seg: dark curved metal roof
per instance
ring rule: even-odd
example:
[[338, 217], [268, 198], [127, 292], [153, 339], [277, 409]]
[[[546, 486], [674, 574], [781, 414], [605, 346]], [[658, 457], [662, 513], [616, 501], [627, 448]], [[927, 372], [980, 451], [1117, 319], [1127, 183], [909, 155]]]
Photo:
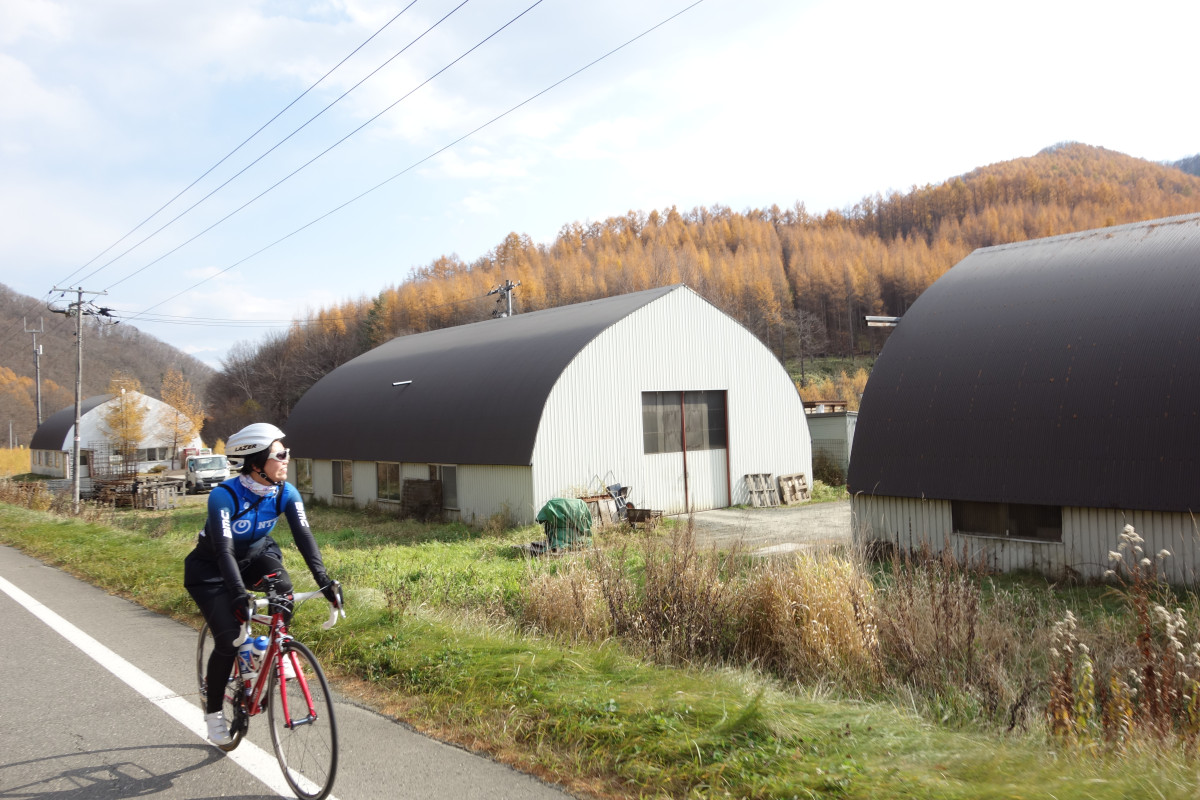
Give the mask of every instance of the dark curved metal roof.
[[629, 314], [680, 287], [672, 286], [396, 338], [336, 368], [310, 388], [296, 405], [285, 426], [288, 445], [305, 458], [505, 465], [529, 465], [545, 402], [556, 381], [573, 358], [601, 332]]
[[[66, 438], [75, 424], [75, 408], [73, 404], [54, 413], [45, 419], [35, 432], [30, 443], [30, 450], [41, 450], [60, 451], [66, 449]], [[81, 417], [114, 397], [111, 393], [84, 399], [81, 403]]]
[[1190, 215], [976, 250], [922, 294], [896, 327], [877, 361], [862, 399], [849, 474], [850, 491], [889, 496], [1186, 512], [1200, 506], [1200, 215]]

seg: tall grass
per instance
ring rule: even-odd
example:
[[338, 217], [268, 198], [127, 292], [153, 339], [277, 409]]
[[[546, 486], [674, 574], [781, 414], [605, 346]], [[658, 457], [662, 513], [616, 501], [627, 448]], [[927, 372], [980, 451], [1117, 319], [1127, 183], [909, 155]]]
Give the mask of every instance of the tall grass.
[[1034, 584], [1034, 588], [1018, 583], [999, 586], [976, 564], [947, 550], [935, 556], [927, 551], [913, 554], [892, 553], [879, 580], [878, 603], [880, 672], [890, 690], [906, 692], [926, 715], [945, 722], [979, 721], [1009, 730], [1027, 726], [1045, 690], [1044, 668], [1050, 625], [1059, 604], [1046, 584]]
[[1096, 601], [1107, 590], [1116, 598], [1117, 614], [1088, 610], [1086, 623], [1067, 608], [1067, 596], [1042, 580], [1002, 579], [986, 574], [982, 565], [950, 552], [894, 554], [877, 566], [842, 551], [804, 552], [791, 558], [762, 561], [727, 552], [700, 550], [689, 528], [679, 528], [668, 537], [645, 537], [576, 556], [547, 569], [532, 564], [520, 607], [524, 626], [572, 641], [618, 640], [633, 651], [665, 664], [754, 667], [791, 683], [829, 686], [845, 696], [903, 700], [922, 715], [941, 724], [1007, 732], [1047, 729], [1058, 742], [1122, 752], [1133, 744], [1169, 744], [1195, 754], [1200, 746], [1200, 606], [1194, 595], [1179, 596], [1159, 580], [1156, 559], [1142, 552], [1140, 536], [1127, 527], [1113, 556], [1112, 588], [1083, 588]]
[[[1113, 568], [1108, 572], [1124, 613], [1117, 627], [1123, 635], [1104, 637], [1104, 631], [1083, 631], [1075, 615], [1068, 611], [1054, 627], [1050, 698], [1046, 708], [1047, 723], [1056, 739], [1078, 746], [1120, 752], [1147, 743], [1156, 746], [1175, 743], [1194, 756], [1200, 737], [1200, 639], [1193, 632], [1200, 621], [1200, 605], [1194, 595], [1179, 596], [1158, 580], [1159, 566], [1171, 554], [1164, 549], [1152, 557], [1141, 548], [1145, 541], [1128, 524], [1119, 536], [1118, 549], [1109, 553]], [[1094, 640], [1090, 647], [1084, 639]]]
[[875, 588], [858, 562], [826, 552], [750, 565], [743, 588], [745, 604], [739, 655], [744, 662], [758, 664], [781, 677], [804, 683], [835, 681], [848, 685], [877, 681], [877, 601]]
[[[44, 511], [60, 515], [72, 515], [73, 503], [73, 495], [65, 492], [53, 492], [42, 481], [15, 481], [8, 478], [0, 478], [0, 502], [7, 503], [37, 511]], [[79, 518], [89, 521], [111, 521], [113, 517], [110, 509], [91, 503], [81, 503]]]
[[521, 621], [527, 627], [571, 641], [602, 641], [611, 637], [658, 663], [754, 666], [790, 683], [829, 685], [852, 697], [904, 697], [911, 706], [940, 722], [1008, 729], [1027, 727], [1045, 696], [1046, 654], [1056, 607], [1048, 586], [1037, 591], [1018, 585], [1003, 588], [986, 582], [978, 568], [950, 555], [896, 556], [880, 569], [843, 550], [806, 551], [788, 558], [761, 561], [738, 553], [700, 550], [690, 528], [679, 528], [668, 537], [645, 537], [571, 557], [549, 569], [534, 563], [522, 594]]

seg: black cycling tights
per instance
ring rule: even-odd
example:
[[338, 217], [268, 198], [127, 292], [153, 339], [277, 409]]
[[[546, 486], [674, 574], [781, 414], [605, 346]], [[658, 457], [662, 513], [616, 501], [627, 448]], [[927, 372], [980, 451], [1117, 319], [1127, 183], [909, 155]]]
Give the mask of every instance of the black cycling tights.
[[[222, 709], [225, 681], [212, 680], [212, 676], [229, 676], [232, 670], [236, 654], [233, 642], [240, 633], [240, 625], [233, 613], [231, 597], [223, 581], [216, 583], [203, 583], [186, 587], [199, 607], [213, 634], [215, 645], [208, 662], [206, 674], [209, 678], [207, 684], [206, 713], [211, 713]], [[276, 572], [275, 585], [278, 592], [288, 594], [292, 593], [292, 583], [281, 562], [267, 554], [262, 554], [241, 574], [247, 586], [253, 587], [264, 577]]]

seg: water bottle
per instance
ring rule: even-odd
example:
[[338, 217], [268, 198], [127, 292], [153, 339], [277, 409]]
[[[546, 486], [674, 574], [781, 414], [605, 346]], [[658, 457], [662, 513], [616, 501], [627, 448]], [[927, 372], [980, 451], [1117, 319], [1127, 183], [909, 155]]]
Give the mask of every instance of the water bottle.
[[241, 676], [245, 679], [250, 679], [256, 670], [254, 662], [254, 640], [249, 638], [239, 646], [237, 653], [237, 662]]
[[261, 667], [263, 658], [269, 645], [269, 637], [265, 635], [260, 635], [251, 640], [252, 646], [252, 670], [256, 673]]

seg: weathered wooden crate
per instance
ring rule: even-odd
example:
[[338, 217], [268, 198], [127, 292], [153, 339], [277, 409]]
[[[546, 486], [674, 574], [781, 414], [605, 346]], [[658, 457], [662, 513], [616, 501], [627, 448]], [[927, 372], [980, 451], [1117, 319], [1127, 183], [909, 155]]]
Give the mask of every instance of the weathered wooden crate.
[[775, 483], [770, 473], [756, 473], [754, 474], [746, 474], [744, 478], [751, 503], [754, 507], [775, 506], [780, 505], [779, 493], [775, 487]]
[[785, 505], [806, 501], [812, 498], [807, 478], [802, 472], [797, 474], [783, 475], [778, 476], [779, 494], [781, 502]]
[[608, 525], [619, 521], [619, 516], [615, 499], [609, 494], [593, 495], [578, 498], [587, 505], [595, 525]]

